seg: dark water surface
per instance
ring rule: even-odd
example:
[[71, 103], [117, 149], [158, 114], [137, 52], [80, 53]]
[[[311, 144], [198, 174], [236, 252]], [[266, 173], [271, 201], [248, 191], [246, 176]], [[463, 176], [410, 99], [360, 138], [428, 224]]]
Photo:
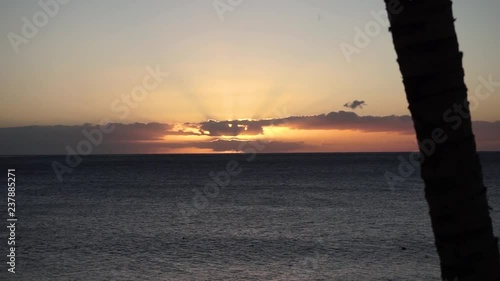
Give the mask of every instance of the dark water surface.
[[[150, 155], [88, 156], [59, 182], [51, 166], [54, 160], [65, 165], [65, 156], [0, 157], [1, 174], [2, 230], [0, 234], [1, 280], [309, 280], [439, 280], [439, 263], [434, 247], [428, 211], [418, 170], [392, 189], [383, 175], [388, 171], [398, 175], [399, 155], [408, 160], [408, 153], [361, 153], [351, 154], [260, 154], [248, 162], [248, 155]], [[7, 168], [16, 168], [16, 213], [18, 220], [16, 228], [16, 275], [7, 273]], [[496, 235], [500, 234], [500, 153], [481, 153]]]

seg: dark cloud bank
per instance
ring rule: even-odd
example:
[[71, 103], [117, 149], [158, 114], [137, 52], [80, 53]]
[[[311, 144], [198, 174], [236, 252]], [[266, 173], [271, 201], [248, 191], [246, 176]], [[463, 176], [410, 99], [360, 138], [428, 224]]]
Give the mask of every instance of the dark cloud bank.
[[[414, 134], [412, 121], [410, 116], [360, 116], [352, 112], [341, 111], [311, 116], [293, 116], [285, 118], [260, 120], [210, 121], [199, 123], [184, 123], [185, 130], [174, 129], [173, 125], [158, 123], [109, 124], [105, 127], [88, 124], [73, 126], [28, 126], [22, 127], [0, 128], [0, 155], [59, 154], [67, 154], [67, 145], [76, 151], [78, 143], [85, 139], [97, 143], [92, 145], [92, 154], [135, 153], [154, 153], [181, 148], [191, 148], [210, 149], [214, 151], [241, 151], [245, 149], [243, 145], [247, 141], [234, 139], [220, 139], [221, 136], [257, 136], [263, 134], [263, 128], [267, 126], [286, 127], [298, 130], [355, 130], [365, 132], [389, 132], [408, 135]], [[500, 121], [493, 122], [477, 121], [473, 123], [479, 149], [488, 150], [500, 150]], [[259, 152], [280, 152], [314, 150], [312, 146], [302, 142], [263, 141], [264, 148]], [[186, 142], [173, 142], [163, 141], [164, 135], [188, 135], [209, 136], [213, 137], [212, 141], [201, 140]], [[105, 128], [115, 128], [109, 133], [102, 133]], [[100, 138], [99, 131], [103, 134]]]

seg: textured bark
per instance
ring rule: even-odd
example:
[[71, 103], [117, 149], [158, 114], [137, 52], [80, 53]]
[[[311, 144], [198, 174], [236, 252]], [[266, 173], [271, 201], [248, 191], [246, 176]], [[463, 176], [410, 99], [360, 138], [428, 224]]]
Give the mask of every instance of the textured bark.
[[[492, 280], [500, 280], [500, 268], [497, 238], [494, 237], [485, 187], [483, 183], [480, 163], [472, 130], [462, 63], [462, 54], [459, 50], [450, 0], [385, 0], [391, 24], [391, 31], [401, 73], [422, 157], [421, 162], [421, 175], [425, 184], [425, 195], [428, 203], [437, 251], [440, 258], [442, 276], [443, 280], [473, 281]], [[452, 121], [444, 115], [450, 111], [462, 111], [459, 120]], [[402, 9], [395, 15], [394, 9], [395, 2], [400, 2]]]

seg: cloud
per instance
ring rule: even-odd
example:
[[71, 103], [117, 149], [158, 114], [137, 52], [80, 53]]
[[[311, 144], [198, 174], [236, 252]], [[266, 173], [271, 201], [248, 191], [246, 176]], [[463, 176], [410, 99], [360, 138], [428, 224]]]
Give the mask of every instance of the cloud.
[[[67, 154], [66, 146], [69, 146], [75, 149], [78, 143], [84, 140], [90, 141], [92, 139], [97, 141], [101, 138], [99, 132], [100, 126], [88, 124], [83, 125], [67, 126], [60, 125], [50, 126], [33, 126], [4, 128], [0, 128], [0, 154], [16, 155], [37, 154]], [[93, 145], [93, 153], [140, 153], [139, 151], [133, 150], [130, 144], [135, 142], [160, 140], [168, 133], [171, 128], [169, 124], [153, 123], [139, 123], [129, 124], [114, 123], [106, 125], [115, 129], [109, 134], [102, 134], [102, 141], [98, 146]]]
[[[241, 151], [245, 136], [252, 136], [251, 140], [259, 140], [265, 146], [262, 152], [320, 151], [322, 147], [315, 147], [298, 139], [285, 141], [278, 139], [271, 141], [264, 134], [264, 127], [286, 127], [293, 130], [352, 130], [369, 133], [374, 132], [387, 132], [409, 136], [414, 135], [413, 123], [411, 117], [407, 115], [399, 116], [360, 116], [353, 112], [341, 111], [309, 116], [292, 116], [284, 118], [255, 120], [233, 120], [217, 121], [213, 120], [197, 123], [168, 124], [160, 123], [136, 123], [130, 124], [114, 123], [108, 125], [114, 127], [113, 133], [103, 134], [101, 144], [93, 146], [92, 154], [158, 153], [190, 148], [202, 149], [216, 152], [229, 151]], [[35, 126], [0, 128], [0, 155], [9, 155], [68, 154], [67, 146], [75, 149], [81, 141], [89, 140], [88, 134], [94, 139], [99, 139], [99, 126], [88, 124], [70, 126]], [[482, 150], [500, 150], [500, 122], [474, 121], [473, 127], [478, 146]], [[228, 139], [227, 136], [239, 138]]]
[[[192, 148], [207, 149], [217, 152], [231, 151], [242, 152], [247, 148], [243, 145], [248, 142], [244, 140], [227, 140], [215, 139], [210, 141], [168, 142], [164, 140], [164, 136], [175, 135], [194, 135], [203, 136], [199, 134], [176, 130], [174, 125], [155, 123], [141, 123], [127, 124], [114, 123], [107, 125], [115, 128], [110, 134], [102, 134], [102, 139], [99, 130], [100, 126], [88, 124], [71, 126], [33, 126], [6, 128], [0, 128], [0, 155], [29, 155], [68, 154], [67, 146], [76, 151], [79, 143], [83, 141], [100, 140], [98, 145], [92, 145], [92, 154], [127, 154], [158, 153], [180, 148]], [[280, 152], [305, 150], [313, 147], [300, 142], [258, 141], [263, 148], [258, 152]], [[216, 128], [221, 125], [214, 125]], [[253, 130], [251, 125], [249, 130]], [[206, 123], [213, 125], [211, 122]]]
[[396, 132], [404, 134], [413, 134], [413, 126], [411, 117], [407, 115], [401, 116], [360, 116], [352, 112], [338, 111], [340, 112], [331, 112], [327, 114], [322, 114], [310, 116], [293, 116], [285, 118], [274, 119], [254, 120], [216, 121], [213, 120], [196, 124], [189, 124], [190, 127], [198, 129], [202, 134], [214, 136], [263, 135], [263, 128], [268, 126], [285, 127], [300, 130], [354, 130], [368, 132]]
[[213, 120], [209, 120], [211, 121], [200, 123], [199, 128], [201, 134], [207, 134], [211, 136], [227, 136], [250, 135], [258, 135], [263, 133], [263, 128], [262, 123], [258, 122], [250, 121], [246, 120], [240, 121], [224, 121], [218, 122]]
[[489, 151], [500, 150], [500, 144], [499, 146], [500, 138], [500, 121], [493, 122], [481, 121], [474, 121], [472, 124], [475, 137], [477, 143], [480, 149]]
[[310, 130], [312, 129], [317, 130], [321, 129], [326, 130], [353, 130], [367, 132], [395, 132], [403, 134], [409, 134], [413, 133], [412, 117], [406, 115], [402, 116], [397, 116], [393, 115], [389, 116], [360, 116], [352, 112], [338, 111], [340, 112], [331, 112], [327, 114], [323, 114], [319, 115], [302, 117], [292, 117], [286, 118], [285, 126], [293, 129]]
[[349, 108], [354, 110], [358, 108], [362, 109], [362, 107], [368, 105], [364, 102], [366, 101], [355, 100], [352, 102], [344, 104], [344, 107]]

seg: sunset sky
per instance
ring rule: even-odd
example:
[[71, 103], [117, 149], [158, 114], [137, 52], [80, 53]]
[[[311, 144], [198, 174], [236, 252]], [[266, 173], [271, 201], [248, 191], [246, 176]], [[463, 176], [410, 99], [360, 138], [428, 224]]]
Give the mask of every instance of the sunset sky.
[[[262, 152], [410, 151], [416, 149], [415, 139], [391, 37], [383, 20], [377, 19], [384, 9], [383, 0], [357, 0], [343, 1], [321, 0], [244, 0], [233, 6], [236, 1], [215, 0], [93, 0], [85, 1], [27, 0], [25, 1], [0, 1], [0, 154], [65, 154], [68, 146], [76, 149], [78, 142], [89, 138], [83, 133], [100, 131], [99, 124], [112, 123], [113, 132], [103, 133], [102, 141], [95, 145], [93, 153], [181, 153], [240, 152], [249, 141], [258, 141]], [[492, 94], [476, 103], [473, 112], [474, 127], [480, 150], [500, 150], [500, 58], [498, 54], [500, 0], [456, 0], [454, 6], [456, 24], [470, 97], [477, 91]], [[347, 59], [341, 48], [342, 44], [355, 45], [356, 28], [364, 30], [367, 25], [380, 28], [358, 52]], [[53, 13], [29, 38], [22, 34], [26, 20], [33, 24], [35, 14], [46, 11], [39, 3], [57, 3], [49, 7]], [[364, 107], [350, 108], [345, 105], [354, 101], [365, 101]]]

